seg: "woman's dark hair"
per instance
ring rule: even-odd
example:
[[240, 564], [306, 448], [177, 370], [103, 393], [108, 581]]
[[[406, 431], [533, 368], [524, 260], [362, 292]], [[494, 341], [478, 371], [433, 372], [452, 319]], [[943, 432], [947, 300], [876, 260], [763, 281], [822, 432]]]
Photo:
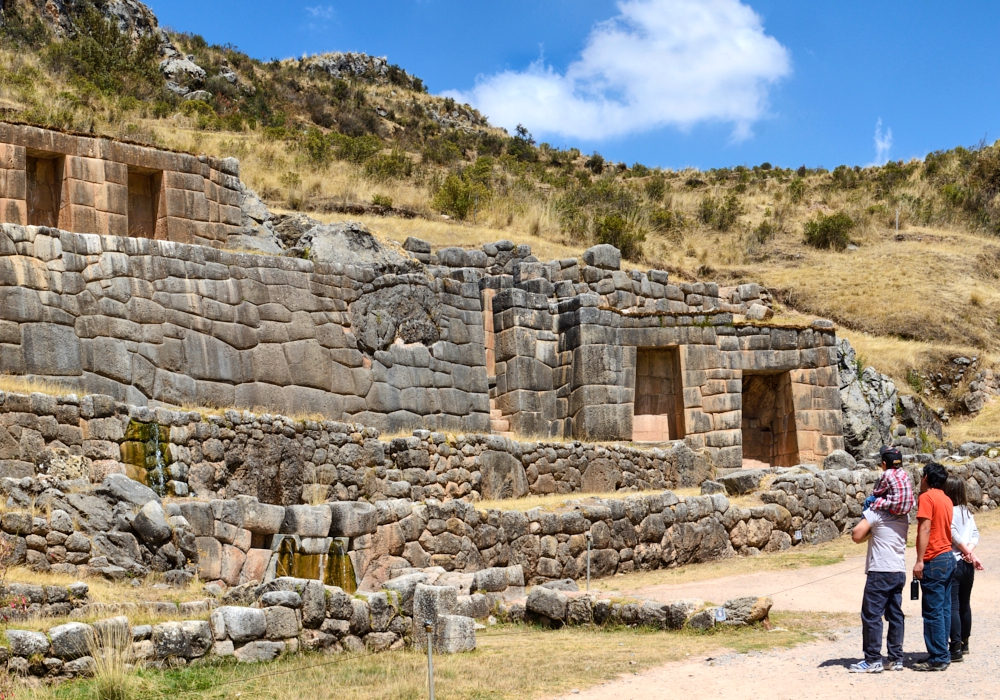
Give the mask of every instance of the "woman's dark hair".
[[926, 478], [929, 488], [943, 488], [948, 478], [948, 473], [945, 467], [939, 463], [935, 462], [929, 462], [923, 469], [922, 475]]
[[949, 476], [946, 481], [943, 490], [953, 503], [954, 506], [968, 506], [965, 481], [961, 478], [956, 476]]

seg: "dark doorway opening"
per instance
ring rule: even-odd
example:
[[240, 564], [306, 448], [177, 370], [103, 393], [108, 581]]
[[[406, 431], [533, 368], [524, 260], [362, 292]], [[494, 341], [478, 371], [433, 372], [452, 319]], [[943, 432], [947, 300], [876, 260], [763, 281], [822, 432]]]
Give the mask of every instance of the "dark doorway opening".
[[128, 175], [128, 234], [133, 237], [150, 238], [155, 238], [158, 205], [159, 184], [160, 178], [158, 173], [138, 171], [130, 169]]
[[50, 157], [29, 155], [26, 159], [27, 193], [28, 225], [58, 228], [61, 202], [63, 158], [54, 156]]
[[757, 462], [772, 466], [793, 466], [799, 463], [799, 456], [795, 423], [795, 417], [790, 376], [788, 372], [769, 374], [756, 374], [744, 372], [742, 384], [742, 442], [744, 463], [751, 462], [750, 466], [760, 466], [752, 463]]
[[679, 352], [676, 348], [637, 350], [636, 379], [633, 422], [633, 441], [656, 442], [682, 439], [685, 434], [682, 385]]

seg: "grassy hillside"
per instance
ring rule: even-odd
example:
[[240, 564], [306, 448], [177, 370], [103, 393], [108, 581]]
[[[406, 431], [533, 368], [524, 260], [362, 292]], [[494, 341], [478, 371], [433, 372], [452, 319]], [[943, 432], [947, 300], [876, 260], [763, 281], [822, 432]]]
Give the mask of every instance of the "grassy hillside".
[[230, 46], [212, 46], [196, 35], [170, 34], [173, 45], [205, 70], [204, 80], [178, 80], [187, 89], [205, 90], [202, 100], [186, 100], [167, 88], [159, 71], [157, 41], [128, 39], [85, 2], [78, 3], [72, 31], [59, 39], [25, 1], [6, 13], [0, 33], [0, 111], [6, 118], [89, 131], [172, 148], [241, 158], [243, 179], [275, 209], [304, 211], [324, 220], [343, 218], [344, 207], [377, 203], [417, 218], [362, 217], [378, 234], [400, 241], [410, 234], [440, 244], [476, 245], [504, 237], [530, 243], [542, 259], [575, 254], [598, 241], [615, 244], [637, 265], [667, 267], [680, 279], [710, 279], [722, 282], [760, 281], [773, 290], [789, 316], [814, 315], [835, 319], [869, 363], [894, 376], [904, 391], [931, 392], [925, 397], [938, 406], [952, 406], [969, 379], [943, 394], [930, 379], [957, 355], [974, 356], [987, 368], [1000, 356], [1000, 203], [1000, 146], [982, 144], [929, 154], [925, 159], [876, 167], [780, 168], [767, 163], [706, 171], [662, 169], [608, 161], [601, 156], [536, 143], [527, 128], [512, 135], [488, 125], [487, 117], [466, 106], [428, 94], [421, 81], [397, 66], [336, 76], [324, 69], [324, 56], [261, 62]]

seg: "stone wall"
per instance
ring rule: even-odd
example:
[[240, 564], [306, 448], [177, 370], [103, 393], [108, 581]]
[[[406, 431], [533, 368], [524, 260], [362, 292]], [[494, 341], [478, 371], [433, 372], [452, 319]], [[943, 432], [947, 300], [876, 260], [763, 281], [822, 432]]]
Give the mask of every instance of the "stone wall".
[[[94, 669], [93, 653], [101, 647], [132, 639], [132, 654], [137, 661], [153, 667], [171, 668], [208, 657], [234, 657], [240, 663], [264, 662], [302, 651], [343, 652], [382, 652], [402, 649], [411, 637], [412, 619], [403, 614], [393, 591], [374, 593], [354, 598], [338, 588], [300, 579], [280, 578], [246, 592], [249, 599], [242, 605], [223, 605], [196, 619], [133, 626], [125, 615], [101, 620], [92, 623], [70, 622], [52, 627], [46, 632], [6, 629], [7, 646], [0, 646], [0, 660], [13, 675], [44, 677], [51, 681], [90, 675]], [[445, 615], [436, 623], [451, 637], [463, 637], [461, 650], [475, 649], [475, 634], [472, 619]]]
[[375, 268], [317, 264], [299, 259], [223, 252], [210, 248], [142, 239], [94, 236], [5, 224], [0, 227], [0, 372], [54, 379], [77, 393], [100, 392], [139, 406], [154, 401], [177, 405], [261, 407], [278, 412], [316, 413], [337, 420], [353, 420], [393, 430], [408, 426], [482, 432], [489, 429], [487, 384], [479, 292], [475, 284], [417, 274], [376, 274]]
[[[0, 122], [0, 222], [24, 225], [41, 224], [75, 232], [117, 236], [139, 235], [156, 239], [218, 247], [225, 246], [229, 235], [236, 233], [241, 226], [239, 161], [165, 151], [105, 138], [66, 133], [31, 126]], [[30, 191], [35, 168], [27, 167], [41, 161], [56, 178], [54, 209], [37, 220], [34, 208], [38, 201]], [[153, 185], [149, 212], [139, 213], [135, 197], [146, 194], [136, 190], [136, 182]], [[138, 226], [147, 213], [152, 216], [153, 230]]]
[[266, 503], [289, 505], [336, 500], [407, 498], [415, 500], [463, 498], [471, 500], [519, 497], [528, 494], [625, 491], [698, 486], [713, 473], [709, 458], [679, 442], [645, 450], [626, 445], [598, 445], [575, 442], [520, 442], [499, 435], [465, 434], [456, 435], [420, 430], [410, 436], [381, 441], [379, 430], [357, 424], [294, 419], [232, 410], [213, 414], [125, 405], [105, 395], [70, 396], [29, 395], [0, 392], [0, 477], [19, 479], [42, 475], [65, 480], [82, 479], [100, 483], [108, 473], [124, 473], [164, 494], [209, 498], [251, 495]]

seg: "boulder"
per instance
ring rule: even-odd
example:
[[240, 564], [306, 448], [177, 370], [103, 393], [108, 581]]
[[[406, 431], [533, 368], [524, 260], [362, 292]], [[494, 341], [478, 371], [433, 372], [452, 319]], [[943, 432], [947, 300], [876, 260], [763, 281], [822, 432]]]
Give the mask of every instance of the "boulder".
[[413, 262], [404, 252], [375, 238], [364, 224], [352, 221], [344, 221], [335, 223], [318, 225], [303, 234], [298, 243], [298, 247], [309, 250], [309, 258], [315, 262], [351, 265], [366, 267], [376, 266], [408, 269]]
[[757, 489], [766, 474], [765, 470], [753, 469], [743, 469], [719, 478], [718, 481], [725, 486], [726, 490], [729, 495], [740, 495], [750, 493]]
[[240, 663], [260, 663], [273, 661], [285, 651], [286, 646], [284, 642], [264, 641], [253, 641], [235, 650], [234, 655]]
[[135, 506], [141, 507], [150, 501], [160, 501], [160, 499], [152, 489], [122, 474], [108, 474], [101, 485], [96, 489], [98, 493], [107, 497], [114, 503], [125, 502]]
[[141, 508], [134, 518], [132, 524], [133, 531], [147, 544], [157, 546], [169, 540], [172, 534], [171, 528], [167, 521], [166, 514], [158, 501], [150, 501]]
[[724, 495], [727, 491], [725, 485], [717, 481], [711, 480], [707, 480], [701, 484], [700, 491], [701, 495], [709, 495], [719, 493]]
[[190, 644], [181, 622], [170, 621], [154, 625], [151, 638], [157, 659], [180, 658], [188, 658], [191, 654]]
[[770, 307], [757, 303], [753, 303], [748, 308], [745, 315], [746, 320], [750, 321], [763, 322], [769, 320], [773, 317], [774, 313]]
[[773, 604], [771, 597], [763, 597], [749, 596], [729, 600], [724, 603], [726, 614], [726, 624], [733, 625], [744, 625], [760, 621], [766, 618]]
[[568, 598], [561, 592], [541, 586], [537, 586], [532, 589], [527, 598], [526, 610], [554, 621], [562, 622], [566, 616]]
[[859, 367], [856, 354], [849, 341], [843, 338], [838, 341], [838, 364], [844, 438], [846, 450], [857, 459], [867, 458], [882, 445], [891, 444], [891, 429], [896, 412], [898, 394], [895, 386], [890, 378], [869, 367], [863, 369]]
[[361, 502], [342, 502], [326, 504], [331, 514], [331, 524], [328, 535], [335, 537], [357, 537], [362, 535], [375, 533], [378, 526], [378, 514], [376, 508], [369, 503]]
[[857, 468], [857, 462], [846, 450], [835, 450], [824, 458], [823, 467], [824, 470], [846, 469], [853, 470]]
[[264, 608], [265, 617], [266, 635], [270, 640], [278, 640], [295, 637], [299, 634], [299, 625], [297, 615], [295, 610], [287, 607], [278, 606]]
[[11, 655], [28, 658], [37, 655], [47, 655], [49, 648], [49, 642], [45, 634], [37, 632], [7, 629], [6, 634], [9, 645]]
[[592, 247], [586, 250], [583, 255], [583, 259], [586, 264], [591, 266], [609, 270], [619, 270], [621, 266], [621, 254], [619, 250], [613, 246], [608, 244], [601, 244]]
[[212, 613], [212, 624], [217, 639], [223, 637], [219, 633], [220, 629], [224, 630], [224, 634], [235, 643], [239, 644], [263, 637], [266, 632], [266, 620], [263, 611], [259, 609], [233, 606], [221, 606]]
[[52, 655], [65, 661], [77, 659], [88, 655], [92, 646], [94, 635], [93, 628], [89, 625], [76, 622], [72, 622], [49, 629], [52, 649]]

